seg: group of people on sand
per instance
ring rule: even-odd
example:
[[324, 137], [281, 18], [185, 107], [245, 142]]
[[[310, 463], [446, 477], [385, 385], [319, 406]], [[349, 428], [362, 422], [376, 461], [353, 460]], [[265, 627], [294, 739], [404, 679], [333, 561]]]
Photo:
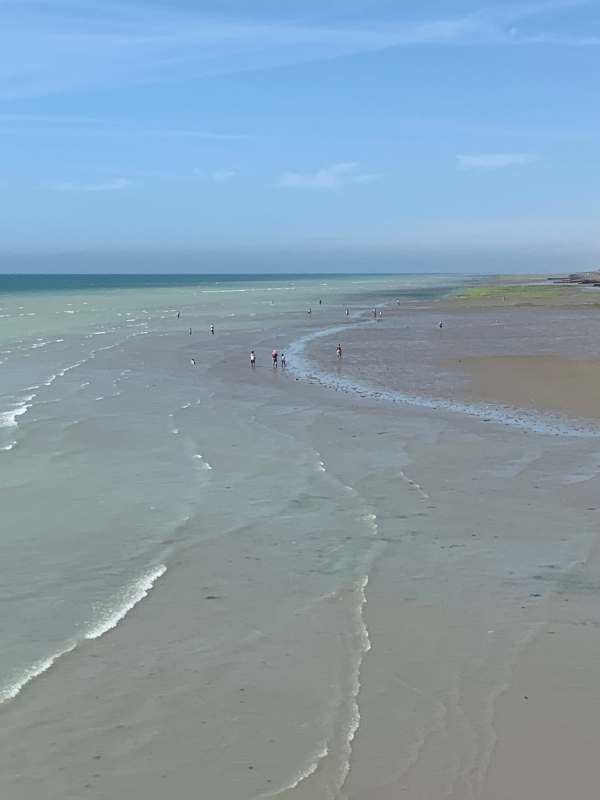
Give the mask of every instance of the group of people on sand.
[[[285, 352], [282, 352], [280, 357], [277, 349], [273, 349], [271, 356], [272, 360], [272, 365], [275, 370], [277, 368], [279, 363], [281, 363], [281, 367], [285, 368], [287, 363], [286, 358]], [[249, 355], [250, 366], [253, 368], [256, 366], [256, 357], [255, 352], [252, 348]]]
[[[282, 369], [286, 367], [286, 357], [285, 352], [282, 352], [280, 357], [278, 351], [274, 349], [271, 355], [272, 361], [272, 365], [275, 370], [278, 366], [280, 361]], [[249, 356], [249, 361], [251, 368], [255, 368], [256, 364], [256, 355], [254, 349], [251, 349]]]
[[278, 351], [274, 349], [271, 355], [273, 368], [275, 369], [278, 367], [279, 359], [280, 359], [281, 367], [284, 368], [286, 367], [287, 363], [285, 352], [282, 352], [280, 357]]
[[[273, 369], [277, 369], [279, 364], [285, 369], [287, 362], [285, 351], [280, 354], [277, 349], [273, 349], [271, 356]], [[255, 368], [256, 364], [256, 355], [254, 349], [251, 349], [249, 356], [249, 361], [251, 368]], [[336, 354], [337, 360], [341, 360], [342, 356], [342, 348], [341, 343], [338, 343], [336, 347]]]

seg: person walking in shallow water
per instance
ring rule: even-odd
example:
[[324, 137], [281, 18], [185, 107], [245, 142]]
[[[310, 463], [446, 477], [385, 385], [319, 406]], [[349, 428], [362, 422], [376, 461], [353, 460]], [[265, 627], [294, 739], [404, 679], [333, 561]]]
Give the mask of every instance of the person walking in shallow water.
[[214, 324], [211, 324], [210, 327], [210, 332], [213, 337], [215, 332], [214, 325]]
[[336, 348], [336, 356], [338, 361], [341, 360], [342, 356], [342, 348], [341, 343], [338, 343], [338, 344]]
[[189, 335], [192, 336], [192, 329], [190, 326], [189, 331]]
[[283, 370], [285, 368], [287, 363], [286, 358], [285, 352], [282, 352], [281, 357], [281, 366]]
[[251, 350], [250, 353], [250, 365], [253, 369], [255, 366], [255, 360], [256, 362], [255, 354], [254, 350]]
[[274, 349], [272, 352], [272, 365], [274, 369], [276, 369], [278, 365], [278, 354], [277, 350]]

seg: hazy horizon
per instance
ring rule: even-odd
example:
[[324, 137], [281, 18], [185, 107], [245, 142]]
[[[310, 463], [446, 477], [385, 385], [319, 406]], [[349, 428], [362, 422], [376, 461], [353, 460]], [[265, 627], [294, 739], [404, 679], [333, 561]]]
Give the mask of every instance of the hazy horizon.
[[559, 251], [544, 253], [510, 253], [497, 249], [492, 252], [468, 251], [450, 253], [354, 251], [321, 252], [317, 251], [231, 252], [180, 253], [176, 252], [40, 253], [0, 254], [0, 274], [7, 275], [29, 274], [159, 274], [238, 275], [253, 274], [295, 275], [326, 274], [508, 274], [548, 274], [595, 270], [600, 266], [600, 253], [596, 259], [583, 253], [571, 254]]

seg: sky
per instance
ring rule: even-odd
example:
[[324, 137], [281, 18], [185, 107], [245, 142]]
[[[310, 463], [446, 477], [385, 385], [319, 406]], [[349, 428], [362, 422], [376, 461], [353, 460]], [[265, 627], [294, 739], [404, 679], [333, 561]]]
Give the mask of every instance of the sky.
[[0, 271], [30, 270], [321, 271], [564, 271], [600, 267], [600, 2], [581, 0], [418, 0], [134, 0], [0, 0]]

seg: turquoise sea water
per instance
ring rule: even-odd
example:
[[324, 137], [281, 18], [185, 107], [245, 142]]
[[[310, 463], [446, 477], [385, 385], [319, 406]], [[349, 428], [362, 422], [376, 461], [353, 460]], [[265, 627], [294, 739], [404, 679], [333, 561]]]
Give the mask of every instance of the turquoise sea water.
[[[147, 594], [178, 547], [176, 530], [195, 513], [211, 480], [211, 466], [191, 440], [182, 441], [178, 416], [188, 407], [210, 401], [212, 370], [226, 361], [233, 371], [246, 370], [248, 350], [265, 340], [264, 352], [257, 351], [261, 367], [273, 346], [284, 349], [298, 331], [343, 319], [343, 310], [348, 304], [354, 315], [374, 303], [400, 297], [439, 296], [461, 281], [460, 277], [416, 276], [93, 276], [0, 276], [0, 486], [2, 601], [5, 610], [0, 645], [0, 698], [8, 702], [34, 677], [48, 668], [56, 655], [111, 629]], [[219, 440], [219, 430], [236, 411], [233, 406], [210, 419], [210, 441]], [[215, 511], [214, 528], [226, 524]], [[209, 324], [216, 326], [216, 337], [209, 337]]]

